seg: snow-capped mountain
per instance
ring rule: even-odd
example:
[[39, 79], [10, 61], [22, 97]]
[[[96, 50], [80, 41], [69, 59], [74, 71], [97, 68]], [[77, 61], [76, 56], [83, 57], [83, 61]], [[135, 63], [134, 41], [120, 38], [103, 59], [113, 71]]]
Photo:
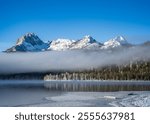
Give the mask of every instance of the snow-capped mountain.
[[48, 51], [49, 50], [58, 50], [56, 51], [66, 50], [70, 49], [72, 44], [76, 41], [72, 40], [66, 39], [56, 39], [58, 40], [53, 40], [49, 45]]
[[98, 42], [93, 38], [89, 35], [85, 36], [84, 35], [83, 39], [81, 39], [73, 43], [71, 49], [90, 49], [97, 48], [101, 46], [102, 46], [102, 44]]
[[109, 40], [104, 43], [104, 46], [101, 47], [101, 49], [105, 49], [114, 48], [122, 46], [129, 46], [130, 45], [125, 38], [121, 36], [118, 36], [114, 38]]
[[16, 45], [6, 50], [8, 52], [14, 52], [18, 51], [22, 52], [31, 51], [41, 51], [47, 49], [48, 45], [41, 40], [36, 34], [32, 33], [28, 33], [26, 34], [17, 40], [17, 41]]
[[53, 41], [49, 44], [50, 48], [49, 46], [48, 50], [55, 50], [59, 51], [63, 50], [67, 50], [72, 49], [70, 50], [77, 49], [90, 49], [95, 48], [93, 49], [98, 48], [103, 44], [101, 44], [91, 37], [92, 36], [86, 35], [88, 36], [82, 37], [84, 38], [76, 41], [75, 40], [63, 39], [58, 39]]
[[118, 48], [118, 47], [131, 46], [124, 37], [120, 36], [114, 38], [107, 41], [103, 44], [97, 41], [89, 35], [85, 36], [81, 39], [76, 41], [75, 40], [65, 39], [61, 39], [53, 40], [50, 42], [44, 43], [36, 34], [32, 33], [28, 33], [18, 39], [16, 45], [6, 50], [6, 52], [18, 52], [16, 51], [24, 52], [31, 51], [29, 52], [36, 51], [42, 51], [53, 50], [57, 51], [72, 50], [80, 49], [93, 50], [99, 50], [97, 49], [104, 50]]

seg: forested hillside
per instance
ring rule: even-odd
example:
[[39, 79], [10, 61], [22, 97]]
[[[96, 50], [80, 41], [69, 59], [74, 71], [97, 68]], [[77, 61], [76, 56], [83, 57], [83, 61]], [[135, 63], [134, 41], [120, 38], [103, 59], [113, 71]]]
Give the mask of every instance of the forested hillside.
[[104, 67], [102, 68], [89, 70], [83, 71], [70, 72], [54, 73], [46, 74], [48, 75], [44, 76], [44, 80], [150, 80], [150, 62], [142, 62], [140, 61], [133, 64], [124, 65], [120, 66], [115, 65]]

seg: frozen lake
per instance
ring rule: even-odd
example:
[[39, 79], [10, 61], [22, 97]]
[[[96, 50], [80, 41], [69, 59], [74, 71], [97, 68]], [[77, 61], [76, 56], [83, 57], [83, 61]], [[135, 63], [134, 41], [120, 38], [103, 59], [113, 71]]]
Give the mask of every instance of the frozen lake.
[[[116, 81], [81, 81], [28, 81], [15, 81], [9, 80], [11, 81], [0, 81], [0, 105], [1, 107], [6, 106], [39, 106], [43, 107], [47, 106], [54, 107], [72, 107], [70, 106], [77, 107], [83, 107], [81, 106], [89, 107], [87, 106], [94, 107], [101, 107], [122, 106], [150, 106], [150, 90], [144, 91], [117, 91], [113, 92], [109, 91], [98, 92], [102, 88], [95, 88], [97, 85], [97, 87], [104, 86], [108, 86], [106, 87], [101, 87], [103, 88], [107, 88], [104, 90], [110, 89], [111, 86], [127, 86], [131, 88], [130, 86], [135, 87], [135, 84], [138, 88], [144, 86], [148, 87], [150, 86], [150, 82], [136, 81], [131, 82], [123, 81], [122, 82]], [[72, 84], [76, 83], [76, 85]]]

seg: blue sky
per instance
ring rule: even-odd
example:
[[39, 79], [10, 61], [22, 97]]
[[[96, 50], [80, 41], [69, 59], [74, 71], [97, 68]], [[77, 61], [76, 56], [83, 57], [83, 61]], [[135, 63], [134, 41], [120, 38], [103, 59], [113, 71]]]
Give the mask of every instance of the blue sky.
[[64, 38], [77, 39], [81, 38], [85, 35], [90, 35], [94, 37], [97, 41], [103, 42], [118, 35], [123, 35], [130, 43], [138, 44], [148, 40], [150, 40], [150, 0], [0, 0], [0, 51], [4, 50], [15, 44], [17, 38], [28, 32], [33, 32], [37, 34], [41, 39], [45, 41], [60, 38]]

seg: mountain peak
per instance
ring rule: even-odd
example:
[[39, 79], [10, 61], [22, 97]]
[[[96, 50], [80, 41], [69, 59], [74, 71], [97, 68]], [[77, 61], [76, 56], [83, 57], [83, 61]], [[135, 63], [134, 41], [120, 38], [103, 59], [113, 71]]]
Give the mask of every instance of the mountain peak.
[[38, 44], [39, 45], [43, 44], [43, 42], [36, 34], [32, 33], [26, 33], [26, 34], [19, 38], [17, 41], [16, 45], [20, 45], [24, 43], [29, 43], [33, 45], [33, 46]]
[[34, 33], [28, 32], [30, 33], [27, 33], [23, 36], [30, 37], [38, 36]]
[[89, 38], [89, 39], [93, 37], [89, 35], [85, 35], [84, 38]]
[[88, 48], [92, 49], [90, 48], [95, 48], [99, 47], [100, 44], [93, 38], [89, 35], [87, 35], [82, 38], [83, 39], [78, 40], [72, 44], [71, 50], [72, 49], [90, 49]]
[[72, 43], [76, 41], [68, 39], [60, 38], [56, 40], [54, 40], [52, 41], [49, 48], [47, 49], [51, 50], [55, 50], [59, 51], [62, 50], [66, 50], [70, 48]]
[[25, 51], [41, 51], [47, 49], [48, 45], [47, 47], [47, 44], [42, 41], [36, 34], [32, 33], [27, 33], [21, 37], [17, 40], [16, 45], [6, 50], [7, 52], [11, 52], [22, 51], [20, 52]]
[[103, 47], [101, 47], [105, 49], [110, 48], [114, 48], [120, 46], [122, 46], [129, 45], [129, 44], [126, 39], [122, 36], [118, 36], [105, 42]]
[[6, 50], [8, 52], [14, 52], [19, 51], [23, 52], [30, 51], [38, 51], [55, 50], [59, 51], [66, 50], [83, 49], [95, 50], [100, 49], [107, 49], [114, 48], [122, 46], [130, 46], [130, 45], [123, 36], [118, 36], [114, 38], [109, 40], [103, 44], [95, 40], [92, 36], [88, 35], [86, 35], [82, 38], [78, 40], [73, 40], [61, 38], [44, 43], [35, 33], [26, 33], [26, 34], [19, 38], [17, 41], [16, 45]]
[[114, 38], [114, 41], [119, 41], [117, 42], [126, 41], [126, 39], [122, 36], [118, 36]]
[[96, 41], [93, 37], [89, 35], [85, 35], [82, 40], [89, 42], [93, 42], [94, 41], [95, 42]]

